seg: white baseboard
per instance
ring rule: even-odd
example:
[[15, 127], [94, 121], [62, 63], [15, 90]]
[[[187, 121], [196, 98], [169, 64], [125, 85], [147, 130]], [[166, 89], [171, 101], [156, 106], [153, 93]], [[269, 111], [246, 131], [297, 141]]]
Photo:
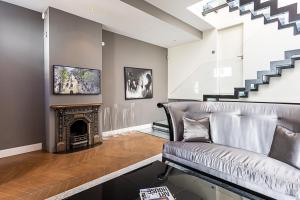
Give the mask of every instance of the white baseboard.
[[8, 149], [0, 150], [0, 158], [1, 158], [17, 155], [30, 152], [35, 151], [41, 150], [42, 148], [42, 143], [39, 143], [35, 144], [29, 145], [17, 147]]
[[102, 134], [103, 137], [108, 137], [124, 133], [132, 131], [139, 131], [153, 127], [152, 126], [152, 124], [146, 124], [142, 125], [136, 126], [120, 129], [104, 132]]
[[[39, 143], [35, 144], [17, 147], [8, 149], [0, 150], [0, 158], [2, 158], [17, 155], [34, 151], [37, 151], [42, 149], [42, 143]], [[132, 131], [140, 131], [152, 127], [152, 124], [145, 124], [143, 125], [142, 125], [131, 127], [115, 130], [104, 132], [102, 133], [103, 137], [108, 137], [124, 133]]]
[[162, 159], [162, 154], [158, 154], [158, 155], [152, 157], [141, 161], [139, 162], [117, 171], [98, 178], [96, 179], [79, 186], [51, 197], [46, 200], [59, 200], [64, 199], [76, 194], [93, 187], [96, 186], [125, 174], [142, 167], [152, 163], [155, 161], [159, 160], [160, 162]]

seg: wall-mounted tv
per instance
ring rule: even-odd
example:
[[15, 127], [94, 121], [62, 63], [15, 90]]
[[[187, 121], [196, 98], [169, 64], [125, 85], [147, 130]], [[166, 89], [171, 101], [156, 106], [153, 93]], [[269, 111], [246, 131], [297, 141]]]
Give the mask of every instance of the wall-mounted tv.
[[53, 65], [53, 90], [54, 94], [59, 95], [97, 95], [101, 94], [101, 71], [96, 69], [81, 68], [65, 66], [57, 65]]

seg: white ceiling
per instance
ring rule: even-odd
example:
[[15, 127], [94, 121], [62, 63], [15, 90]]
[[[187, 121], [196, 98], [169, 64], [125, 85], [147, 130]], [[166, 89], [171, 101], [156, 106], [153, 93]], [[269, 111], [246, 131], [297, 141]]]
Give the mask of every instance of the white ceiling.
[[[181, 44], [197, 40], [200, 40], [193, 35], [177, 27], [167, 23], [124, 3], [119, 0], [2, 0], [14, 4], [40, 12], [45, 11], [50, 6], [97, 22], [102, 23], [105, 30], [111, 31], [133, 38], [164, 47], [172, 47]], [[200, 0], [146, 0], [150, 3], [200, 30], [205, 30], [211, 27], [203, 21], [189, 12], [186, 8], [190, 5], [199, 1]]]
[[210, 29], [214, 28], [214, 27], [207, 22], [195, 15], [190, 11], [186, 8], [203, 0], [144, 0], [146, 1], [168, 13], [185, 22], [202, 31]]

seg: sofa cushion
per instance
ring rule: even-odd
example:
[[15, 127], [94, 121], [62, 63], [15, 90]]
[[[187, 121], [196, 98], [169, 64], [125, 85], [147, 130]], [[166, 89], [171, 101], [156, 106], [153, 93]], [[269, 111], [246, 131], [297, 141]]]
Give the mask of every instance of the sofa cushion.
[[192, 163], [190, 167], [195, 168], [196, 165], [200, 172], [203, 166], [204, 166], [213, 170], [232, 176], [236, 181], [233, 183], [237, 184], [241, 181], [254, 185], [259, 185], [267, 190], [271, 190], [279, 193], [300, 198], [300, 170], [297, 169], [287, 164], [274, 159], [262, 154], [252, 152], [245, 150], [230, 147], [216, 144], [204, 143], [169, 142], [164, 145], [163, 156], [167, 158], [174, 157], [187, 161], [185, 164]]
[[193, 119], [185, 117], [183, 118], [184, 128], [183, 141], [186, 142], [211, 142], [209, 132], [209, 118]]
[[295, 133], [282, 126], [277, 126], [274, 136], [269, 156], [273, 158], [281, 161], [291, 165], [299, 169], [300, 169], [300, 133]]

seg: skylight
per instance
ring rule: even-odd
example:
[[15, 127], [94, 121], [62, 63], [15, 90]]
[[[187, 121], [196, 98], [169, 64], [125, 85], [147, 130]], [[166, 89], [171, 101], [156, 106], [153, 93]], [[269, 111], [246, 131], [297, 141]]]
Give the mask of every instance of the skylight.
[[205, 0], [198, 2], [186, 8], [194, 14], [199, 17], [202, 17], [202, 12], [205, 11], [218, 7], [222, 5], [227, 4], [227, 0]]
[[203, 6], [207, 4], [207, 3], [212, 0], [202, 0], [204, 1], [200, 1], [186, 8], [188, 9], [188, 10], [197, 16], [201, 18], [203, 17], [202, 14], [203, 10]]

